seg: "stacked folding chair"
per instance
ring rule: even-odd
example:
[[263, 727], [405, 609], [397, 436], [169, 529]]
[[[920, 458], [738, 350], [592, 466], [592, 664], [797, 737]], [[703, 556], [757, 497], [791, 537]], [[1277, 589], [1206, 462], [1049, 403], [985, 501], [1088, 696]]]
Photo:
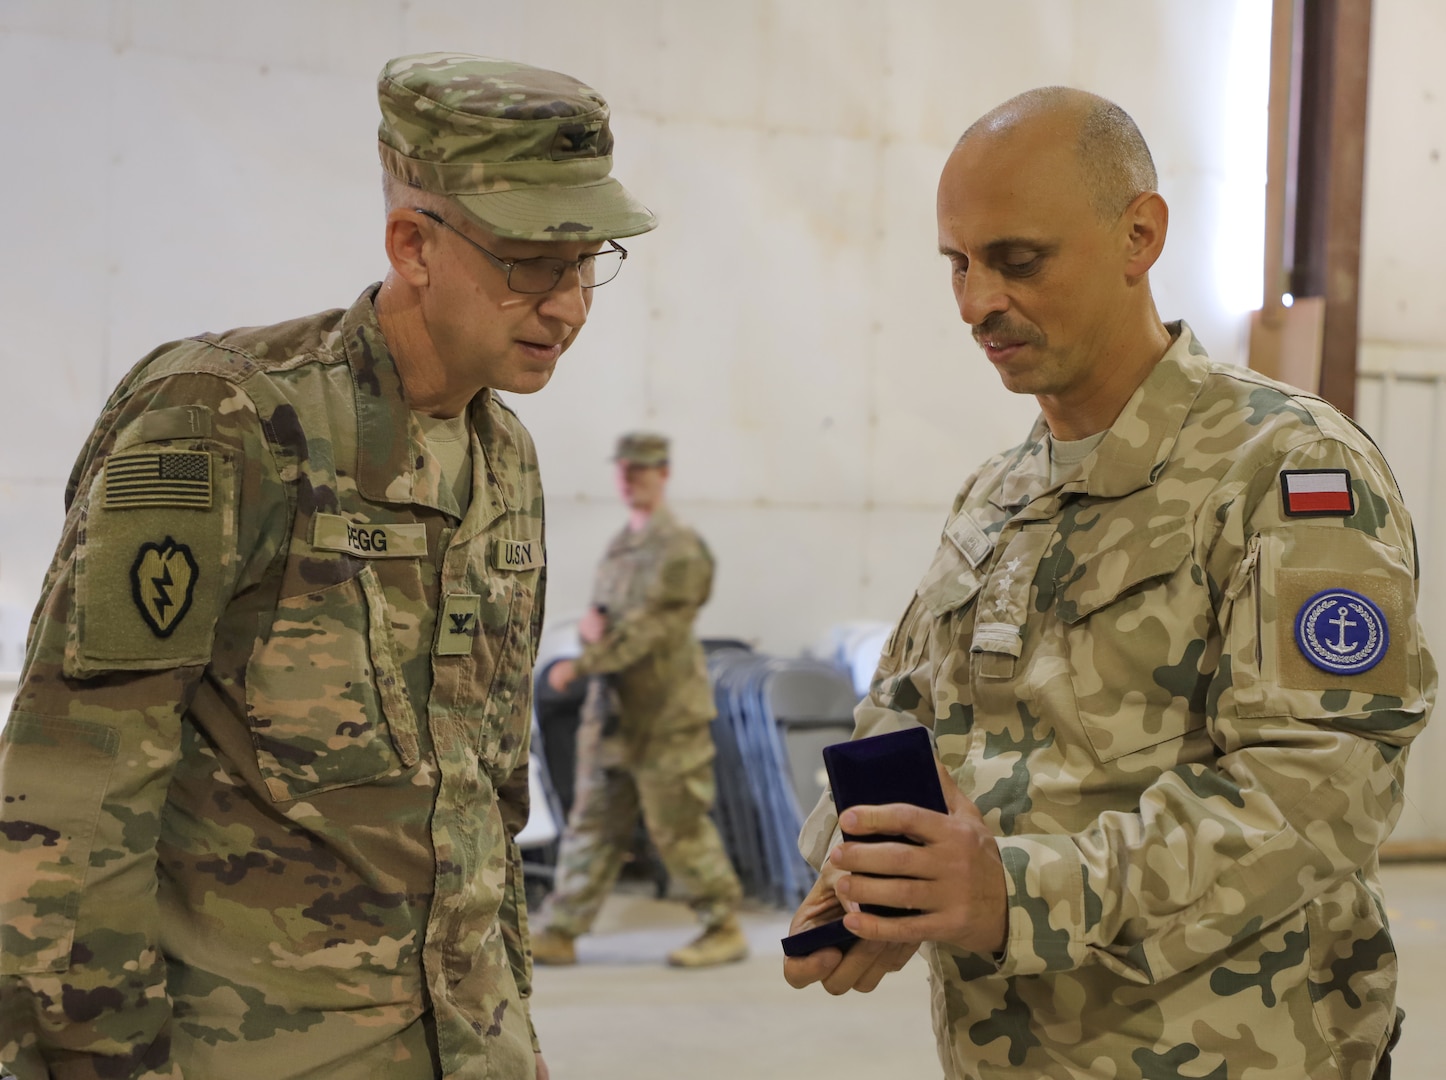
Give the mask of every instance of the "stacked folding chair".
[[712, 727], [717, 748], [718, 801], [714, 816], [747, 895], [784, 907], [794, 907], [804, 896], [816, 876], [797, 852], [797, 839], [804, 817], [823, 788], [816, 775], [822, 763], [817, 751], [826, 743], [846, 739], [852, 728], [852, 710], [857, 698], [848, 676], [824, 662], [806, 659], [781, 660], [738, 648], [710, 650], [708, 662], [719, 714]]

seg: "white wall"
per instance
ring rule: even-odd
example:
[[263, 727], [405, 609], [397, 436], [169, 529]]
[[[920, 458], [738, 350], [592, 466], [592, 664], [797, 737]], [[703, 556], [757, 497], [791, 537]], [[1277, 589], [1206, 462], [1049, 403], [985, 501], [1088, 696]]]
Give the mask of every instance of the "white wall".
[[[1439, 62], [1441, 45], [1446, 42], [1446, 5], [1436, 0], [1376, 0], [1371, 43], [1371, 69], [1362, 257], [1361, 360], [1357, 416], [1389, 458], [1413, 514], [1421, 560], [1421, 620], [1439, 661], [1446, 657], [1446, 298], [1446, 76]], [[1395, 835], [1396, 839], [1446, 839], [1446, 733], [1439, 708], [1437, 719], [1415, 743], [1408, 768], [1407, 803]]]
[[841, 618], [894, 618], [927, 561], [952, 494], [976, 461], [1021, 438], [1034, 406], [1003, 391], [957, 319], [934, 235], [935, 177], [957, 134], [985, 109], [1030, 86], [1067, 82], [1112, 96], [1136, 117], [1155, 153], [1173, 215], [1171, 239], [1154, 281], [1163, 313], [1188, 318], [1217, 357], [1241, 359], [1244, 309], [1257, 303], [1268, 4], [1255, 0], [906, 0], [607, 0], [409, 0], [0, 0], [1, 169], [0, 372], [0, 604], [31, 605], [60, 525], [63, 480], [109, 387], [152, 346], [175, 337], [344, 305], [383, 272], [373, 76], [391, 54], [440, 48], [504, 55], [564, 70], [600, 87], [616, 109], [617, 174], [661, 215], [662, 228], [636, 241], [624, 276], [599, 294], [591, 325], [543, 394], [514, 402], [537, 438], [550, 502], [551, 615], [562, 618], [583, 604], [593, 563], [619, 519], [606, 458], [617, 431], [642, 424], [675, 436], [674, 502], [707, 536], [720, 557], [718, 588], [702, 627], [791, 653]]

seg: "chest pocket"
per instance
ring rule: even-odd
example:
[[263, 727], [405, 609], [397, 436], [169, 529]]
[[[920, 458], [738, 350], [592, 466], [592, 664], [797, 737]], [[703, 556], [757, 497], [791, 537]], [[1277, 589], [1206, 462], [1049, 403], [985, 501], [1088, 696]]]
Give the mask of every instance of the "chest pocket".
[[[418, 740], [415, 716], [405, 688], [383, 584], [374, 565], [367, 562], [353, 578], [278, 601], [267, 638], [254, 649], [247, 666], [246, 696], [248, 719], [262, 777], [273, 799], [284, 801], [397, 774], [418, 761]], [[387, 569], [387, 574], [418, 574], [414, 560], [395, 561]]]
[[[972, 702], [966, 659], [962, 672], [951, 667], [951, 657], [956, 655], [953, 644], [962, 634], [956, 624], [961, 617], [973, 624], [967, 608], [980, 589], [980, 578], [949, 539], [945, 539], [885, 648], [875, 679], [876, 694], [883, 702], [915, 701], [926, 692], [934, 705], [935, 736], [942, 738], [967, 732], [970, 724]], [[947, 624], [947, 633], [937, 630]]]
[[637, 546], [620, 550], [610, 549], [599, 567], [595, 577], [592, 598], [593, 604], [606, 610], [611, 617], [617, 617], [638, 606], [643, 602], [647, 576], [644, 572], [644, 553]]
[[935, 618], [942, 618], [966, 604], [976, 596], [980, 588], [982, 579], [951, 541], [945, 541], [940, 547], [918, 590], [920, 604]]
[[1218, 642], [1210, 630], [1211, 614], [1204, 586], [1196, 583], [1189, 561], [1193, 538], [1182, 523], [1124, 535], [1117, 543], [1081, 557], [1057, 584], [1056, 616], [1064, 626], [1064, 642], [1080, 723], [1099, 761], [1106, 762], [1177, 739], [1204, 725], [1205, 694], [1218, 657]]
[[918, 605], [935, 624], [948, 622], [947, 633], [933, 635], [924, 645], [932, 652], [930, 668], [934, 671], [934, 697], [938, 721], [947, 727], [951, 717], [957, 720], [959, 713], [955, 706], [972, 707], [972, 692], [968, 668], [969, 649], [956, 644], [969, 641], [974, 631], [976, 601], [984, 579], [952, 544], [945, 540], [919, 590]]
[[506, 776], [514, 769], [529, 734], [531, 718], [531, 674], [535, 660], [535, 642], [532, 626], [543, 575], [539, 568], [522, 572], [494, 574], [482, 606], [482, 626], [486, 648], [492, 656], [492, 675], [482, 700], [484, 716], [477, 744], [477, 754], [495, 776]]
[[945, 538], [937, 551], [933, 561], [902, 616], [885, 642], [876, 678], [885, 677], [898, 671], [907, 656], [918, 651], [921, 644], [920, 635], [926, 616], [938, 620], [967, 603], [977, 594], [980, 586], [978, 575], [949, 540]]

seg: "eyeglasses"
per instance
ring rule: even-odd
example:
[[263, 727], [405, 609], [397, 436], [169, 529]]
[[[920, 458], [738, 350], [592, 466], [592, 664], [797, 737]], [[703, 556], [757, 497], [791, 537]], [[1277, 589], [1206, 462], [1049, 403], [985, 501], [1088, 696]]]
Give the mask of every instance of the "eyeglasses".
[[544, 294], [554, 290], [569, 268], [576, 268], [582, 288], [589, 289], [607, 283], [617, 276], [628, 252], [613, 240], [607, 240], [608, 248], [570, 260], [553, 257], [538, 257], [515, 260], [499, 257], [469, 237], [433, 211], [413, 207], [414, 211], [446, 228], [480, 251], [499, 269], [505, 272], [508, 287], [513, 291], [524, 294]]

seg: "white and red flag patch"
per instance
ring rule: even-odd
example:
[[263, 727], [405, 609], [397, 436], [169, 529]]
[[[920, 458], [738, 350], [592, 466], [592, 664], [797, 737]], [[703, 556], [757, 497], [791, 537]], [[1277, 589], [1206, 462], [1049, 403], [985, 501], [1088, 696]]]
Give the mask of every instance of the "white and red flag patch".
[[1325, 469], [1321, 470], [1283, 470], [1280, 474], [1284, 513], [1291, 516], [1318, 515], [1336, 515], [1349, 516], [1355, 512], [1350, 472], [1344, 469]]

